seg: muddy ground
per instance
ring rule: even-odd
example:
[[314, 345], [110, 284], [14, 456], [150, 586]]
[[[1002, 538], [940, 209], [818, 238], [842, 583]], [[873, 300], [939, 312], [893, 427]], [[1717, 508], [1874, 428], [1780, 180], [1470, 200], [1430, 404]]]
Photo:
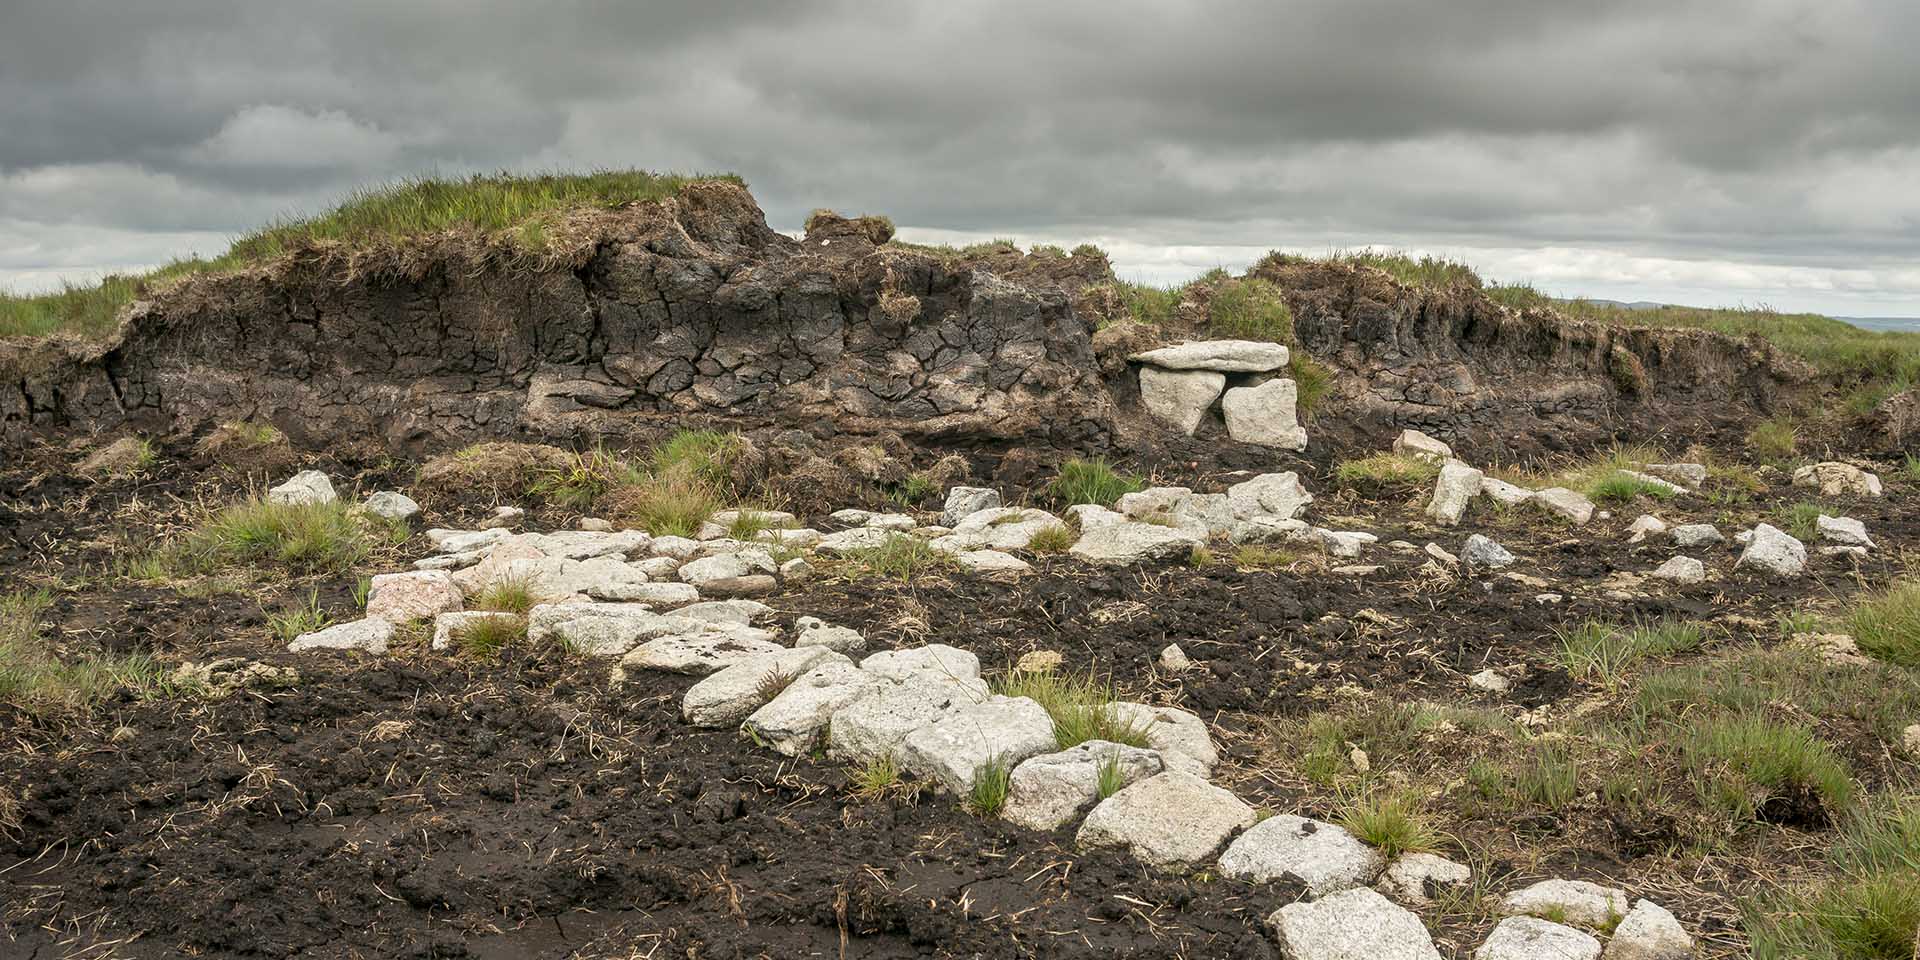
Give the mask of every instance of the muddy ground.
[[[46, 619], [61, 652], [147, 650], [169, 664], [240, 655], [299, 670], [298, 683], [219, 699], [125, 697], [73, 711], [0, 706], [0, 781], [19, 799], [0, 823], [0, 957], [599, 958], [658, 957], [1276, 957], [1260, 920], [1300, 890], [1151, 872], [1121, 853], [1076, 851], [1070, 829], [1046, 836], [967, 814], [946, 796], [858, 794], [840, 765], [754, 749], [731, 732], [693, 730], [676, 717], [686, 678], [648, 675], [616, 687], [607, 666], [553, 649], [512, 649], [496, 663], [429, 653], [415, 640], [387, 658], [284, 653], [265, 628], [268, 612], [305, 597], [352, 617], [352, 579], [287, 581], [267, 571], [235, 571], [227, 582], [148, 586], [116, 575], [122, 558], [264, 479], [170, 446], [146, 477], [92, 484], [63, 471], [53, 448], [0, 469], [0, 580], [56, 592]], [[1491, 708], [1514, 717], [1566, 716], [1606, 700], [1558, 665], [1556, 631], [1589, 616], [1624, 622], [1668, 616], [1709, 623], [1709, 646], [1674, 663], [1745, 643], [1779, 643], [1776, 618], [1800, 608], [1829, 608], [1900, 573], [1920, 526], [1900, 505], [1912, 487], [1891, 477], [1884, 501], [1825, 500], [1866, 523], [1883, 548], [1866, 562], [1817, 561], [1806, 578], [1778, 583], [1730, 574], [1731, 555], [1713, 555], [1720, 578], [1691, 588], [1637, 583], [1673, 551], [1621, 542], [1637, 506], [1578, 530], [1530, 513], [1475, 512], [1458, 533], [1425, 527], [1416, 491], [1336, 495], [1324, 464], [1302, 463], [1318, 517], [1365, 517], [1364, 528], [1419, 544], [1483, 531], [1527, 559], [1514, 577], [1450, 578], [1425, 565], [1426, 556], [1374, 547], [1362, 561], [1387, 568], [1357, 579], [1316, 554], [1276, 571], [1176, 564], [1108, 570], [1053, 556], [1018, 581], [949, 573], [909, 584], [828, 576], [768, 600], [785, 618], [806, 613], [862, 630], [876, 649], [937, 641], [973, 650], [990, 669], [1043, 649], [1112, 678], [1120, 693], [1189, 708], [1213, 724], [1224, 758], [1218, 777], [1250, 804], [1324, 817], [1336, 798], [1277, 759], [1306, 716], [1365, 698]], [[1442, 798], [1454, 853], [1471, 858], [1490, 887], [1554, 875], [1609, 880], [1663, 899], [1718, 957], [1743, 954], [1736, 901], [1760, 882], [1749, 867], [1764, 857], [1770, 878], [1814, 869], [1832, 833], [1817, 824], [1763, 824], [1709, 855], [1673, 843], [1670, 824], [1637, 821], [1591, 797], [1558, 814], [1514, 820]], [[1809, 497], [1780, 481], [1749, 500], [1660, 507], [1666, 520], [1743, 523]], [[405, 487], [412, 463], [307, 457], [346, 490]], [[1841, 749], [1868, 788], [1915, 773], [1871, 738], [1839, 736]], [[1444, 954], [1467, 956], [1493, 922], [1484, 909], [1427, 915]], [[1504, 698], [1468, 687], [1466, 677], [1488, 666], [1506, 666], [1518, 683]], [[1201, 667], [1170, 675], [1154, 664], [1165, 645], [1178, 642]], [[364, 571], [397, 570], [427, 549], [418, 536]], [[432, 512], [419, 527], [474, 521], [488, 504]], [[564, 527], [571, 515], [535, 508], [526, 529]]]

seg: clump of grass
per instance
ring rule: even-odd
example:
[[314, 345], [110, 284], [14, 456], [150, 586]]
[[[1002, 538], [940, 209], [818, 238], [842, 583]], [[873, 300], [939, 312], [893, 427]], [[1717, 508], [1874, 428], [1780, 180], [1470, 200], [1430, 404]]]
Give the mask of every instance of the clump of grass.
[[624, 482], [633, 482], [637, 474], [627, 465], [602, 449], [572, 453], [559, 465], [539, 468], [527, 492], [561, 507], [576, 510], [589, 510], [615, 487]]
[[0, 700], [33, 712], [53, 708], [82, 708], [124, 690], [141, 697], [162, 695], [174, 689], [168, 673], [146, 653], [118, 654], [99, 653], [63, 661], [42, 639], [42, 618], [53, 603], [52, 595], [44, 590], [20, 590], [0, 593]]
[[977, 767], [966, 802], [967, 810], [979, 816], [988, 817], [997, 815], [1003, 808], [1009, 791], [1012, 766], [1004, 757], [996, 757]]
[[1410, 455], [1383, 452], [1356, 459], [1344, 461], [1335, 467], [1335, 479], [1340, 485], [1366, 493], [1375, 493], [1392, 488], [1416, 487], [1433, 483], [1443, 465], [1430, 459]]
[[1308, 356], [1301, 350], [1297, 348], [1290, 353], [1288, 375], [1296, 384], [1296, 409], [1299, 416], [1304, 419], [1310, 416], [1334, 386], [1334, 374], [1331, 369]]
[[736, 433], [707, 430], [679, 430], [655, 447], [651, 455], [655, 474], [668, 474], [683, 471], [718, 491], [728, 491], [732, 482], [732, 470], [742, 449], [743, 439]]
[[1778, 704], [1793, 704], [1797, 710], [1826, 724], [1850, 724], [1865, 727], [1888, 742], [1897, 742], [1901, 729], [1920, 713], [1920, 675], [1909, 669], [1886, 665], [1865, 666], [1824, 662], [1816, 651], [1800, 645], [1748, 647], [1721, 658], [1653, 671], [1641, 679], [1633, 710], [1642, 727], [1661, 720], [1677, 722], [1703, 710], [1742, 713], [1761, 713]]
[[1111, 684], [1097, 679], [1090, 674], [1070, 674], [1051, 671], [1013, 670], [995, 679], [992, 684], [995, 693], [1010, 697], [1027, 697], [1039, 703], [1052, 719], [1058, 747], [1063, 750], [1091, 740], [1101, 740], [1137, 747], [1147, 747], [1147, 729], [1152, 723], [1140, 723], [1124, 718], [1114, 709], [1115, 697]]
[[1384, 271], [1403, 283], [1420, 288], [1446, 289], [1457, 287], [1481, 288], [1482, 280], [1470, 265], [1446, 258], [1423, 255], [1417, 259], [1398, 251], [1368, 249], [1340, 254], [1337, 259], [1349, 263], [1373, 267]]
[[1861, 651], [1874, 658], [1903, 667], [1920, 669], [1920, 583], [1908, 581], [1898, 583], [1856, 604], [1845, 620]]
[[[1217, 556], [1211, 547], [1203, 544], [1194, 546], [1189, 550], [1186, 561], [1189, 566], [1197, 568], [1202, 568], [1214, 565], [1217, 561]], [[1149, 518], [1149, 523], [1159, 518]], [[1172, 524], [1163, 524], [1171, 527]]]
[[254, 421], [236, 420], [224, 422], [196, 444], [197, 451], [204, 455], [213, 456], [224, 452], [278, 446], [287, 442], [284, 434], [271, 424]]
[[1334, 821], [1364, 842], [1379, 849], [1389, 859], [1408, 852], [1430, 852], [1440, 848], [1441, 838], [1415, 796], [1403, 791], [1369, 790], [1342, 798]]
[[850, 565], [868, 576], [910, 582], [916, 578], [954, 569], [958, 564], [950, 555], [934, 548], [926, 540], [905, 534], [892, 533], [878, 546], [851, 551], [846, 555]]
[[1207, 304], [1209, 333], [1216, 338], [1258, 340], [1286, 343], [1292, 341], [1294, 333], [1293, 318], [1279, 287], [1266, 280], [1254, 278], [1221, 280], [1212, 288]]
[[850, 775], [850, 782], [854, 794], [865, 799], [878, 799], [902, 791], [904, 785], [902, 775], [896, 760], [889, 754], [883, 754], [869, 760]]
[[1598, 503], [1628, 503], [1642, 496], [1660, 500], [1672, 499], [1677, 493], [1665, 485], [1622, 471], [1613, 471], [1595, 481], [1586, 491], [1588, 497]]
[[508, 646], [523, 643], [527, 640], [527, 623], [523, 616], [507, 617], [488, 617], [479, 619], [451, 632], [450, 638], [454, 646], [466, 655], [484, 659], [493, 659]]
[[1121, 763], [1119, 750], [1109, 750], [1100, 760], [1096, 768], [1096, 786], [1098, 797], [1103, 800], [1116, 793], [1126, 785], [1126, 772]]
[[334, 207], [313, 217], [280, 221], [238, 239], [219, 257], [178, 260], [145, 274], [111, 275], [94, 284], [69, 284], [56, 293], [26, 296], [0, 294], [0, 336], [39, 336], [59, 332], [95, 338], [113, 331], [119, 309], [153, 288], [193, 275], [231, 272], [320, 245], [341, 245], [358, 248], [399, 243], [414, 237], [454, 232], [487, 238], [508, 255], [537, 255], [547, 252], [553, 226], [567, 210], [589, 207], [612, 208], [636, 201], [668, 198], [698, 178], [633, 170], [613, 170], [574, 175], [529, 175], [502, 173], [458, 178], [421, 177], [356, 191]]
[[1076, 543], [1076, 535], [1065, 523], [1046, 527], [1036, 533], [1029, 542], [1028, 549], [1037, 554], [1056, 554], [1066, 552]]
[[1579, 796], [1579, 775], [1578, 764], [1565, 746], [1557, 744], [1542, 744], [1516, 771], [1513, 782], [1514, 793], [1521, 800], [1551, 811], [1563, 809]]
[[1146, 484], [1139, 476], [1119, 472], [1104, 458], [1085, 459], [1075, 458], [1067, 461], [1060, 466], [1058, 475], [1049, 486], [1049, 493], [1057, 501], [1065, 505], [1088, 504], [1110, 507], [1123, 495], [1141, 490]]
[[525, 615], [534, 606], [541, 602], [541, 598], [537, 595], [530, 580], [519, 578], [497, 578], [483, 588], [473, 599], [473, 610], [510, 613]]
[[1230, 556], [1232, 565], [1240, 569], [1269, 569], [1289, 566], [1301, 559], [1297, 553], [1280, 547], [1262, 544], [1243, 544], [1234, 548]]
[[1801, 501], [1796, 503], [1779, 508], [1774, 515], [1779, 527], [1794, 537], [1803, 541], [1810, 541], [1816, 538], [1818, 534], [1817, 519], [1825, 511], [1821, 504], [1811, 501]]
[[271, 564], [298, 574], [340, 576], [369, 557], [381, 534], [396, 536], [392, 527], [358, 515], [348, 503], [281, 504], [250, 498], [210, 514], [180, 540], [154, 554], [172, 575], [205, 571], [225, 566]]
[[1777, 416], [1757, 423], [1745, 437], [1748, 449], [1757, 457], [1764, 460], [1777, 462], [1789, 459], [1796, 453], [1798, 441], [1798, 430], [1792, 419], [1784, 416]]
[[1298, 754], [1297, 766], [1303, 776], [1323, 786], [1332, 786], [1340, 776], [1351, 770], [1351, 751], [1356, 748], [1366, 751], [1372, 765], [1378, 769], [1422, 752], [1419, 741], [1426, 732], [1453, 718], [1431, 707], [1383, 700], [1370, 700], [1338, 710], [1314, 712], [1301, 723], [1284, 723], [1275, 726], [1272, 739], [1281, 750]]
[[305, 602], [285, 608], [267, 618], [269, 628], [273, 635], [283, 643], [289, 643], [301, 635], [317, 631], [330, 625], [334, 620], [320, 607], [317, 589], [310, 592]]
[[149, 439], [137, 437], [123, 437], [96, 452], [79, 465], [78, 472], [96, 480], [119, 479], [138, 476], [148, 471], [158, 461], [158, 451]]
[[1145, 324], [1164, 325], [1171, 321], [1185, 294], [1185, 285], [1159, 286], [1120, 281], [1114, 284], [1114, 290], [1132, 320]]
[[1793, 800], [1808, 794], [1818, 798], [1826, 815], [1831, 816], [1845, 810], [1855, 791], [1848, 767], [1832, 748], [1805, 725], [1775, 721], [1755, 713], [1720, 714], [1697, 717], [1679, 731], [1682, 757], [1694, 777], [1703, 800], [1735, 821], [1753, 820], [1771, 800]]
[[616, 488], [608, 495], [611, 512], [655, 536], [692, 537], [714, 512], [722, 508], [721, 496], [712, 485], [699, 479], [692, 469], [684, 466], [657, 470], [649, 477]]
[[923, 473], [915, 472], [907, 476], [904, 480], [888, 489], [885, 494], [889, 500], [903, 507], [913, 508], [937, 491], [937, 485]]
[[1555, 631], [1560, 647], [1560, 663], [1578, 679], [1597, 678], [1609, 688], [1615, 687], [1633, 664], [1645, 658], [1667, 656], [1700, 648], [1703, 641], [1703, 630], [1697, 623], [1668, 620], [1625, 627], [1589, 619], [1569, 629]]
[[1742, 904], [1756, 960], [1908, 960], [1915, 948], [1915, 932], [1920, 926], [1920, 859], [1920, 796], [1888, 795], [1860, 807], [1847, 820], [1831, 852], [1832, 875], [1797, 889], [1753, 898]]

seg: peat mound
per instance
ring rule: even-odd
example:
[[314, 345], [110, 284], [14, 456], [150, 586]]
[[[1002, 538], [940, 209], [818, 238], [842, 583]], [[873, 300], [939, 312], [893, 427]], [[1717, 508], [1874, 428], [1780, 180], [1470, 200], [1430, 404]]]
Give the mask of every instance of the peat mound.
[[[1128, 362], [1096, 350], [1095, 329], [1123, 314], [1104, 254], [989, 245], [960, 252], [895, 243], [885, 219], [814, 215], [802, 240], [772, 231], [746, 188], [729, 181], [696, 181], [674, 197], [576, 216], [564, 253], [505, 257], [497, 246], [450, 234], [362, 251], [318, 245], [241, 272], [190, 278], [130, 305], [115, 336], [97, 344], [63, 339], [0, 341], [0, 439], [16, 441], [33, 432], [124, 428], [194, 434], [234, 418], [273, 423], [303, 447], [359, 440], [416, 451], [489, 438], [629, 437], [657, 432], [665, 422], [725, 418], [732, 429], [799, 429], [815, 436], [896, 434], [925, 445], [1180, 452], [1182, 442], [1147, 424]], [[1480, 454], [1580, 448], [1634, 434], [1751, 420], [1774, 407], [1777, 391], [1808, 374], [1761, 343], [1696, 331], [1622, 329], [1569, 320], [1550, 310], [1513, 311], [1474, 290], [1414, 288], [1365, 265], [1268, 257], [1253, 273], [1279, 285], [1295, 317], [1295, 347], [1333, 372], [1333, 387], [1312, 425], [1333, 447], [1376, 440], [1382, 432], [1412, 425]], [[1173, 339], [1178, 323], [1140, 338]], [[1198, 441], [1224, 440], [1210, 424]]]

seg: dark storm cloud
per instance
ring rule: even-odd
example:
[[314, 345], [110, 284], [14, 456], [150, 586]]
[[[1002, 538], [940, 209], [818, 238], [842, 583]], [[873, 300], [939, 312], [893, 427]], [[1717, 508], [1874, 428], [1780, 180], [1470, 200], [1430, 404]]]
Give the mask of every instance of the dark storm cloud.
[[1920, 5], [1891, 0], [1602, 0], [1566, 5], [1505, 0], [1029, 3], [424, 3], [15, 2], [0, 14], [0, 225], [0, 269], [28, 266], [36, 230], [85, 227], [115, 233], [241, 230], [271, 216], [317, 207], [353, 185], [410, 173], [534, 166], [631, 166], [738, 171], [750, 179], [775, 225], [791, 227], [816, 204], [889, 213], [901, 224], [979, 231], [1166, 237], [1162, 242], [1290, 245], [1377, 240], [1456, 248], [1568, 247], [1642, 257], [1883, 271], [1897, 293], [1920, 231], [1920, 67], [1902, 46], [1920, 27]]

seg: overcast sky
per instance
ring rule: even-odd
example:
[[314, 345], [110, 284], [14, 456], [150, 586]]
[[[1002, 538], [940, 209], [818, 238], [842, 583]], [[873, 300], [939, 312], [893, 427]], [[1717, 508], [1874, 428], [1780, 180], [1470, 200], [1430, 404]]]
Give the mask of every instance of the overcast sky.
[[413, 173], [627, 166], [743, 174], [778, 229], [794, 230], [811, 207], [890, 214], [908, 239], [1010, 238], [1106, 246], [1123, 276], [1164, 282], [1247, 263], [1270, 248], [1315, 252], [1373, 244], [1458, 256], [1497, 280], [1529, 280], [1554, 294], [1920, 317], [1920, 4], [1910, 0], [1318, 0], [1034, 2], [542, 2], [0, 0], [0, 283], [24, 290], [225, 247], [231, 236], [280, 215], [316, 210], [354, 186]]

